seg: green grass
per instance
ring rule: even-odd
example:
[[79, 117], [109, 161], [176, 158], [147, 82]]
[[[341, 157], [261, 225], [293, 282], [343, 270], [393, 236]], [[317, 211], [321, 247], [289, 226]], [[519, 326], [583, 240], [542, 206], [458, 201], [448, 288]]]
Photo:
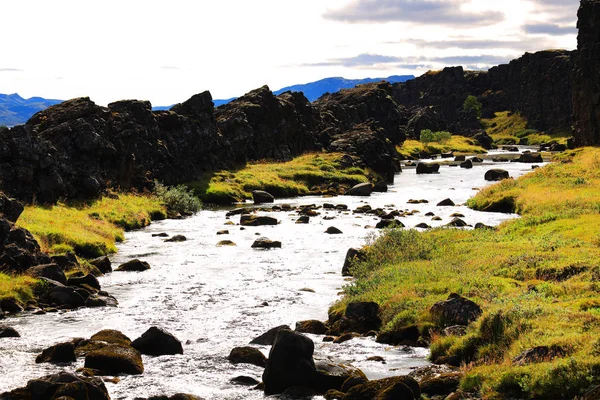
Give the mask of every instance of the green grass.
[[150, 196], [131, 194], [120, 194], [113, 197], [106, 197], [89, 203], [67, 204], [61, 203], [50, 206], [27, 206], [18, 221], [18, 225], [30, 231], [38, 241], [43, 250], [51, 254], [58, 254], [71, 251], [82, 257], [91, 258], [116, 252], [116, 243], [124, 240], [124, 230], [136, 229], [148, 225], [152, 219], [165, 218], [165, 211], [159, 199]]
[[264, 190], [279, 198], [305, 195], [309, 193], [327, 191], [326, 185], [337, 184], [347, 187], [360, 183], [368, 181], [369, 171], [363, 168], [355, 167], [341, 167], [340, 162], [343, 154], [333, 153], [306, 154], [287, 162], [278, 163], [268, 162], [261, 162], [249, 163], [245, 168], [235, 171], [222, 171], [212, 174], [207, 174], [189, 185], [205, 203], [218, 204], [226, 204], [250, 198], [252, 190]]
[[[440, 328], [430, 329], [432, 360], [461, 364], [465, 375], [461, 384], [463, 389], [478, 392], [485, 398], [558, 398], [569, 399], [581, 394], [592, 385], [600, 383], [600, 233], [600, 149], [586, 148], [564, 153], [558, 161], [516, 180], [504, 181], [482, 191], [468, 203], [477, 209], [510, 195], [522, 217], [502, 224], [495, 230], [470, 230], [438, 229], [427, 232], [392, 230], [379, 239], [368, 241], [367, 260], [354, 266], [355, 280], [345, 288], [345, 296], [331, 311], [341, 311], [349, 301], [375, 301], [381, 306], [384, 331], [396, 331], [408, 325], [436, 326], [428, 310], [435, 302], [446, 299], [450, 293], [458, 293], [478, 303], [484, 311], [483, 316], [469, 326], [465, 337], [443, 336]], [[566, 354], [554, 360], [521, 366], [512, 365], [511, 361], [525, 349], [541, 346], [559, 346]]]
[[541, 132], [528, 128], [527, 119], [519, 113], [512, 113], [508, 111], [495, 113], [495, 118], [481, 120], [487, 134], [491, 136], [497, 145], [512, 145], [516, 144], [529, 145], [538, 145], [554, 141], [562, 144], [566, 144], [567, 137], [572, 135], [568, 132], [562, 132], [551, 134]]
[[462, 154], [479, 154], [486, 153], [486, 150], [479, 146], [476, 140], [461, 136], [453, 135], [448, 141], [442, 144], [440, 143], [428, 143], [427, 149], [419, 140], [406, 140], [401, 146], [397, 146], [396, 149], [400, 157], [404, 159], [414, 159], [419, 158], [419, 154], [423, 151], [427, 150], [427, 152], [433, 154], [450, 152], [451, 151], [457, 155]]
[[40, 284], [40, 280], [26, 276], [16, 276], [0, 273], [0, 300], [10, 298], [15, 299], [21, 303], [24, 304], [31, 300], [35, 299], [35, 292]]

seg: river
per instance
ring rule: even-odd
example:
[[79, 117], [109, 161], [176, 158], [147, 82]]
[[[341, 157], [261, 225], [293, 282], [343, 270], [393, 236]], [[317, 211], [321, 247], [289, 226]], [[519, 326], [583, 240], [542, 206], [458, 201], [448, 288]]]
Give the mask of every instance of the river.
[[[265, 397], [262, 392], [231, 384], [229, 379], [245, 374], [260, 380], [262, 369], [251, 365], [232, 365], [226, 359], [232, 347], [247, 345], [250, 340], [276, 325], [287, 324], [293, 328], [296, 321], [311, 319], [326, 320], [328, 307], [338, 298], [345, 281], [340, 272], [348, 248], [362, 245], [369, 236], [378, 234], [373, 227], [379, 218], [332, 210], [319, 209], [320, 215], [311, 218], [309, 224], [294, 224], [298, 214], [291, 212], [260, 212], [280, 219], [278, 226], [249, 227], [241, 229], [238, 215], [227, 219], [225, 210], [204, 210], [190, 218], [155, 222], [146, 229], [127, 233], [125, 242], [119, 245], [117, 254], [112, 256], [113, 267], [132, 258], [146, 260], [152, 268], [142, 273], [114, 272], [99, 279], [103, 288], [119, 300], [119, 308], [86, 309], [35, 316], [27, 314], [1, 321], [19, 331], [21, 338], [0, 339], [0, 393], [24, 385], [30, 379], [64, 370], [73, 371], [83, 366], [83, 358], [70, 365], [35, 364], [35, 358], [43, 348], [77, 337], [88, 338], [100, 329], [118, 329], [134, 340], [153, 325], [163, 327], [183, 342], [184, 355], [155, 357], [143, 356], [145, 371], [141, 376], [121, 376], [120, 383], [106, 383], [112, 399], [127, 399], [184, 392], [211, 399], [257, 399]], [[489, 160], [469, 170], [456, 167], [442, 166], [438, 175], [416, 175], [415, 170], [407, 168], [395, 178], [387, 193], [376, 193], [367, 198], [342, 196], [333, 198], [311, 197], [277, 200], [275, 204], [346, 204], [350, 210], [365, 204], [390, 210], [416, 210], [420, 212], [400, 219], [408, 229], [424, 221], [434, 227], [449, 223], [452, 213], [462, 213], [466, 222], [472, 225], [478, 222], [493, 226], [516, 215], [476, 212], [461, 205], [479, 189], [490, 184], [483, 179], [486, 170], [496, 167], [508, 170], [512, 178], [531, 171], [531, 164], [506, 163], [496, 166]], [[315, 354], [320, 357], [335, 357], [362, 369], [370, 379], [409, 373], [411, 368], [426, 365], [427, 349], [399, 348], [375, 343], [373, 338], [358, 338], [341, 344], [323, 343], [322, 337], [310, 335], [315, 342]], [[281, 241], [282, 249], [266, 250], [250, 249], [253, 242], [259, 235]], [[189, 240], [179, 243], [165, 243], [162, 238], [151, 236], [163, 232], [185, 235]], [[436, 203], [446, 198], [452, 199], [458, 206], [437, 208]], [[216, 243], [226, 239], [235, 242], [237, 246], [219, 248]], [[323, 232], [330, 226], [338, 227], [344, 234], [330, 235]], [[368, 356], [382, 356], [387, 363], [367, 361]], [[428, 204], [407, 204], [409, 199], [427, 199]], [[433, 221], [424, 214], [431, 211], [443, 221]], [[216, 235], [222, 229], [229, 229], [229, 235]], [[261, 350], [268, 355], [268, 346], [261, 346]], [[237, 225], [225, 225], [229, 220]]]

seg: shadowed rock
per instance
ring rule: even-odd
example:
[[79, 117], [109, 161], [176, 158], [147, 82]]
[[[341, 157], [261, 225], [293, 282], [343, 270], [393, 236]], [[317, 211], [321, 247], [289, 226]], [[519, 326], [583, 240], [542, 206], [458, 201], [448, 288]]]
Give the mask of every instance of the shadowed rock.
[[481, 308], [475, 303], [455, 293], [449, 295], [448, 300], [436, 302], [430, 309], [430, 313], [440, 326], [467, 325], [481, 316], [482, 312]]
[[138, 338], [131, 343], [131, 346], [143, 354], [156, 356], [165, 355], [183, 354], [183, 350], [181, 342], [170, 333], [161, 328], [155, 327], [151, 327]]
[[146, 262], [145, 261], [141, 261], [138, 259], [134, 259], [122, 264], [115, 270], [117, 271], [136, 272], [141, 272], [150, 269], [150, 265]]

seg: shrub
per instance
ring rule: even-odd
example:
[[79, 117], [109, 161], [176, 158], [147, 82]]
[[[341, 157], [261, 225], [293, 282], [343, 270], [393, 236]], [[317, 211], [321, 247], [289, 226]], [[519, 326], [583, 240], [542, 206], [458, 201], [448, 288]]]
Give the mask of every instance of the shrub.
[[481, 118], [482, 108], [482, 103], [478, 101], [476, 97], [472, 95], [469, 95], [465, 100], [463, 104], [463, 110], [466, 112], [473, 112], [476, 114], [477, 118]]
[[167, 209], [169, 214], [173, 214], [190, 215], [200, 210], [202, 206], [201, 201], [194, 195], [192, 190], [188, 189], [185, 185], [180, 185], [169, 187], [155, 180], [154, 193], [161, 201]]

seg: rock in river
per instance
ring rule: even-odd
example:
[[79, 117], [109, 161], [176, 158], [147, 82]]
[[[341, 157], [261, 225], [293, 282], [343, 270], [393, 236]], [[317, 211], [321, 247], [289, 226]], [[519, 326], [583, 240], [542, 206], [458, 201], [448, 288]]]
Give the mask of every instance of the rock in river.
[[279, 221], [275, 218], [266, 216], [261, 216], [250, 214], [242, 214], [240, 218], [240, 224], [243, 226], [254, 226], [273, 225], [277, 225]]
[[245, 363], [255, 365], [261, 367], [265, 367], [267, 363], [267, 359], [261, 351], [256, 348], [248, 346], [238, 347], [232, 349], [228, 357], [229, 361], [235, 364], [241, 363]]
[[486, 181], [498, 181], [509, 178], [509, 174], [508, 171], [500, 169], [493, 169], [486, 172], [484, 177]]
[[143, 373], [144, 369], [141, 354], [134, 347], [115, 344], [110, 344], [102, 348], [90, 352], [86, 354], [84, 367], [98, 370], [100, 375], [116, 375], [121, 373], [135, 375]]
[[281, 242], [279, 241], [273, 241], [265, 237], [261, 237], [254, 241], [251, 247], [253, 248], [268, 249], [277, 248], [281, 248]]
[[140, 272], [143, 271], [150, 269], [150, 265], [146, 262], [145, 261], [141, 261], [138, 259], [134, 259], [120, 265], [116, 270], [117, 271]]
[[281, 325], [270, 329], [266, 332], [252, 340], [249, 344], [269, 345], [272, 345], [274, 342], [278, 332], [281, 330], [292, 330], [288, 325]]
[[269, 193], [265, 191], [257, 190], [253, 190], [252, 193], [254, 204], [273, 203], [274, 201], [274, 196]]
[[367, 182], [368, 183], [361, 183], [354, 186], [346, 192], [346, 195], [355, 196], [370, 196], [373, 190], [373, 186], [372, 184]]
[[66, 372], [60, 372], [60, 373], [32, 380], [28, 382], [26, 387], [16, 389], [10, 392], [0, 394], [0, 398], [9, 400], [24, 399], [37, 399], [41, 400], [60, 399], [70, 399], [77, 400], [81, 399], [100, 400], [110, 400], [110, 397], [102, 379], [95, 377], [89, 377], [79, 376]]
[[438, 173], [439, 171], [440, 165], [436, 163], [430, 164], [423, 163], [419, 163], [417, 166], [416, 171], [417, 174], [429, 174]]
[[0, 326], [0, 338], [11, 338], [20, 337], [20, 335], [14, 328], [5, 326]]
[[330, 228], [329, 226], [325, 232], [325, 233], [332, 234], [342, 234], [343, 232], [339, 229], [335, 227], [331, 226]]
[[183, 354], [183, 350], [181, 342], [170, 333], [161, 328], [156, 327], [152, 327], [131, 343], [131, 346], [143, 354], [156, 356], [165, 355]]
[[36, 363], [65, 363], [72, 362], [76, 361], [75, 349], [75, 345], [71, 342], [67, 342], [63, 343], [60, 343], [43, 350], [41, 354], [36, 357]]

